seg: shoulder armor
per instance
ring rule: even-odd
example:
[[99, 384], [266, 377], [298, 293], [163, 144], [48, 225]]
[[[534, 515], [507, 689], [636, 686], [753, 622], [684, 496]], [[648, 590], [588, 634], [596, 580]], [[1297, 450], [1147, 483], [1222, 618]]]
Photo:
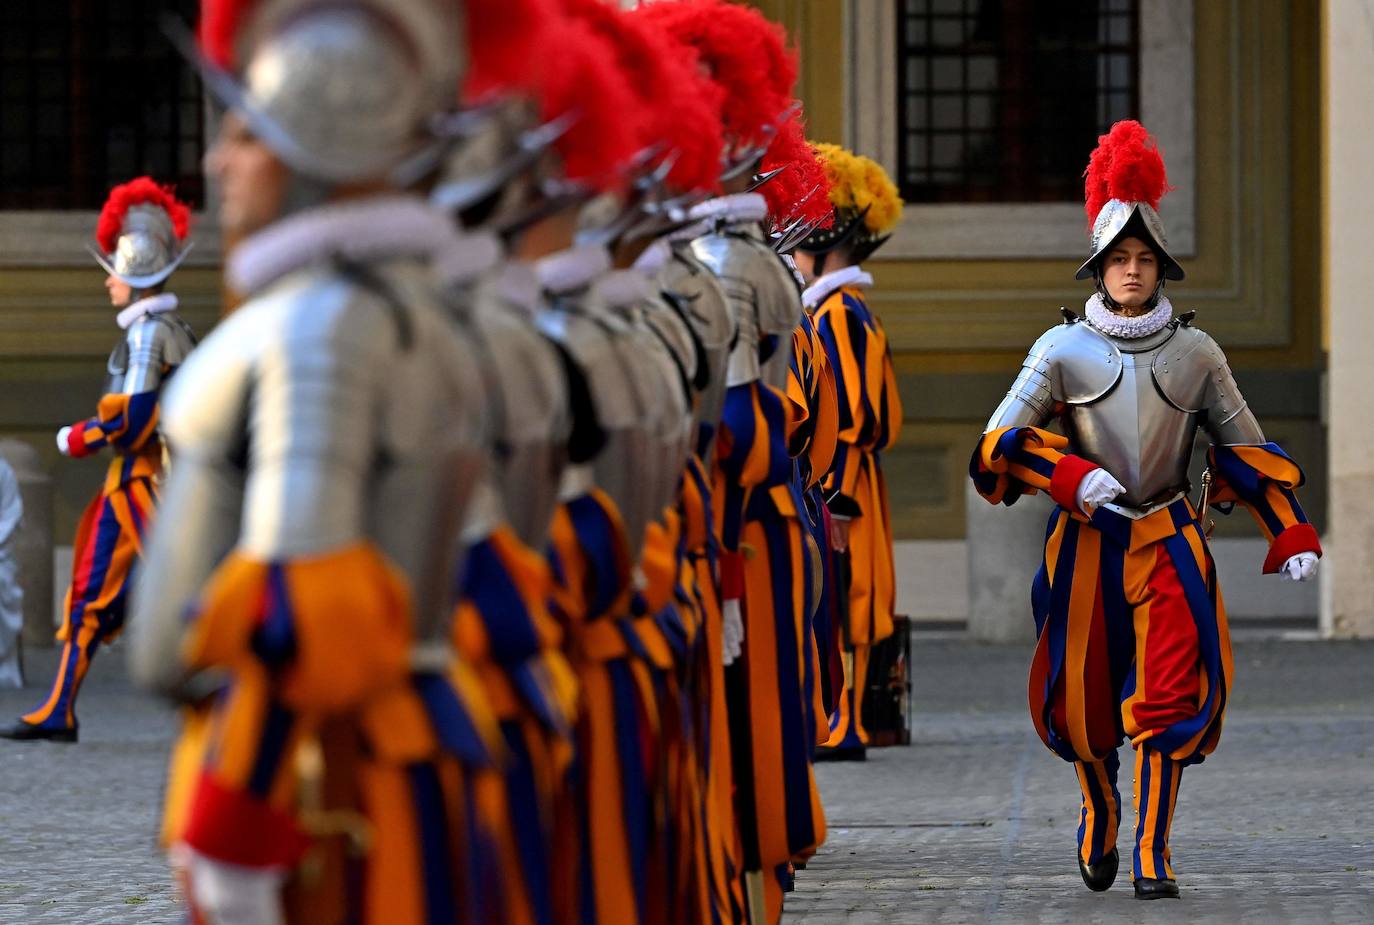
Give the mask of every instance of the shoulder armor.
[[797, 323], [802, 310], [799, 290], [793, 277], [779, 257], [763, 242], [742, 234], [722, 232], [706, 235], [691, 242], [693, 252], [715, 275], [731, 300], [751, 305], [755, 311], [761, 336], [789, 334]]
[[1122, 376], [1122, 359], [1118, 347], [1086, 323], [1070, 322], [1051, 328], [1033, 346], [1027, 361], [1043, 361], [1048, 367], [1047, 371], [1054, 400], [1077, 405], [1094, 402], [1111, 392]]
[[1180, 319], [1175, 324], [1174, 334], [1157, 352], [1152, 363], [1152, 374], [1161, 392], [1173, 406], [1187, 413], [1201, 411], [1207, 406], [1208, 380], [1219, 374], [1230, 380], [1230, 371], [1223, 353], [1210, 336]]

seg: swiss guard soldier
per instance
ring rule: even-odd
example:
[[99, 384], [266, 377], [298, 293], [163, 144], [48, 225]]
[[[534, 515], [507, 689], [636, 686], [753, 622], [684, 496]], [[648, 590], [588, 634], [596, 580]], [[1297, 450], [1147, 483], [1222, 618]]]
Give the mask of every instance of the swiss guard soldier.
[[[1100, 138], [1085, 176], [1092, 253], [1075, 278], [1095, 282], [1083, 318], [1072, 312], [1035, 342], [1007, 396], [994, 413], [973, 455], [969, 471], [979, 493], [992, 503], [1011, 504], [1024, 494], [1047, 490], [1056, 505], [1048, 523], [1043, 564], [1032, 585], [1032, 603], [1039, 636], [1030, 674], [1029, 696], [1034, 726], [1047, 747], [1075, 766], [1082, 793], [1078, 862], [1084, 882], [1095, 892], [1109, 889], [1118, 871], [1117, 829], [1121, 818], [1117, 748], [1125, 736], [1136, 750], [1133, 873], [1136, 898], [1178, 897], [1168, 840], [1182, 769], [1202, 761], [1217, 745], [1233, 676], [1227, 620], [1207, 539], [1207, 506], [1242, 504], [1253, 513], [1271, 546], [1262, 571], [1310, 581], [1322, 551], [1293, 491], [1305, 481], [1301, 469], [1275, 444], [1267, 441], [1215, 341], [1192, 324], [1193, 312], [1176, 315], [1163, 287], [1185, 273], [1169, 252], [1158, 204], [1167, 187], [1163, 160], [1141, 124], [1123, 120]], [[1190, 502], [1188, 469], [1195, 433], [1200, 426], [1211, 440], [1200, 505]], [[1044, 429], [1057, 418], [1065, 435]]]
[[895, 186], [878, 163], [832, 144], [816, 145], [831, 180], [830, 199], [836, 216], [832, 227], [814, 230], [799, 246], [793, 257], [806, 283], [802, 301], [814, 321], [837, 384], [840, 408], [839, 447], [824, 484], [830, 523], [831, 544], [842, 576], [842, 609], [838, 627], [844, 665], [843, 689], [835, 698], [826, 745], [829, 758], [864, 758], [869, 735], [860, 722], [870, 648], [894, 632], [895, 578], [886, 482], [881, 465], [881, 453], [895, 442], [901, 427], [902, 410], [885, 329], [862, 294], [874, 281], [862, 265], [885, 241], [901, 217], [902, 203]]
[[179, 460], [165, 492], [169, 528], [154, 534], [139, 592], [130, 667], [137, 681], [207, 712], [209, 721], [186, 728], [170, 788], [168, 830], [196, 917], [215, 922], [345, 921], [412, 922], [480, 919], [474, 872], [494, 859], [475, 829], [468, 784], [501, 754], [494, 716], [471, 672], [452, 655], [450, 619], [460, 528], [486, 456], [485, 395], [476, 357], [436, 294], [432, 268], [459, 243], [450, 217], [406, 189], [442, 152], [429, 131], [436, 113], [450, 108], [464, 61], [460, 4], [425, 0], [287, 1], [257, 5], [211, 4], [202, 22], [206, 81], [230, 107], [206, 164], [222, 183], [221, 223], [239, 242], [227, 258], [226, 281], [248, 300], [214, 330], [180, 374], [166, 406], [166, 431]]
[[177, 295], [165, 290], [166, 282], [192, 248], [186, 241], [191, 210], [148, 176], [114, 187], [98, 218], [94, 258], [109, 275], [105, 284], [123, 335], [109, 357], [105, 387], [95, 416], [59, 430], [56, 442], [63, 455], [80, 459], [109, 446], [113, 453], [104, 484], [82, 515], [73, 547], [73, 577], [65, 599], [63, 623], [57, 637], [64, 643], [51, 692], [43, 704], [0, 732], [0, 737], [19, 740], [77, 741], [75, 706], [78, 691], [98, 647], [118, 634], [124, 623], [130, 569], [143, 552], [142, 536], [154, 516], [164, 456], [159, 420], [161, 390], [196, 343], [190, 328], [179, 316]]

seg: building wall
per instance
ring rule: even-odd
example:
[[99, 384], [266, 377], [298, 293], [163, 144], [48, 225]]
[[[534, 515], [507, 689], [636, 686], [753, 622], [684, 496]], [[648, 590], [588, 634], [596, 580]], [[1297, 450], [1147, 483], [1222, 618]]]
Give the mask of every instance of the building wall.
[[[1267, 0], [1204, 0], [1150, 4], [1146, 14], [1159, 37], [1159, 16], [1191, 7], [1191, 22], [1164, 24], [1166, 39], [1191, 27], [1192, 190], [1191, 256], [1185, 259], [1189, 280], [1169, 287], [1178, 311], [1198, 310], [1197, 322], [1226, 347], [1241, 386], [1273, 439], [1283, 443], [1304, 465], [1311, 480], [1303, 498], [1318, 525], [1325, 509], [1324, 438], [1320, 412], [1323, 357], [1320, 344], [1319, 209], [1318, 5]], [[1081, 256], [1020, 257], [1003, 241], [986, 258], [877, 255], [873, 301], [891, 335], [907, 419], [902, 441], [887, 458], [896, 533], [903, 539], [959, 539], [965, 534], [964, 496], [968, 455], [985, 419], [999, 401], [1033, 338], [1057, 321], [1060, 305], [1078, 309], [1090, 291], [1071, 279]], [[853, 143], [864, 127], [895, 122], [893, 113], [865, 111], [884, 97], [871, 63], [889, 52], [882, 43], [894, 27], [872, 29], [871, 21], [892, 22], [898, 0], [758, 0], [756, 6], [788, 28], [801, 50], [801, 89], [813, 138]], [[1248, 517], [1221, 519], [1219, 535], [1254, 536]], [[1170, 220], [1179, 200], [1166, 198], [1161, 211], [1170, 227], [1188, 227], [1187, 214]], [[1146, 74], [1151, 82], [1170, 79], [1169, 73]], [[1147, 57], [1151, 29], [1142, 30]]]
[[[1317, 5], [1267, 0], [1198, 0], [1192, 3], [1194, 255], [1186, 261], [1190, 280], [1170, 289], [1179, 310], [1198, 309], [1198, 323], [1226, 345], [1242, 387], [1271, 434], [1304, 462], [1311, 480], [1304, 497], [1316, 521], [1322, 524], [1325, 505], [1324, 435], [1320, 415], [1321, 376], [1318, 189], [1320, 172]], [[888, 454], [895, 528], [902, 539], [961, 539], [965, 532], [963, 495], [968, 454], [986, 416], [996, 405], [1033, 337], [1057, 320], [1059, 305], [1079, 306], [1087, 293], [1072, 279], [1073, 257], [1008, 258], [1005, 249], [981, 259], [918, 256], [875, 260], [875, 302], [892, 336], [907, 420], [901, 443]], [[118, 334], [101, 286], [101, 273], [83, 252], [96, 218], [85, 213], [0, 214], [0, 434], [29, 440], [52, 465], [56, 486], [55, 537], [69, 537], [82, 507], [101, 479], [99, 462], [60, 460], [52, 436], [57, 428], [92, 412], [103, 376], [103, 360]], [[813, 138], [853, 141], [861, 126], [892, 121], [875, 103], [871, 59], [885, 53], [861, 24], [894, 15], [896, 0], [757, 0], [756, 6], [788, 28], [802, 52], [801, 87]], [[220, 306], [217, 239], [204, 216], [192, 232], [202, 242], [198, 252], [173, 281], [197, 330], [208, 330]], [[1253, 527], [1234, 518], [1220, 525], [1221, 535], [1253, 535]]]

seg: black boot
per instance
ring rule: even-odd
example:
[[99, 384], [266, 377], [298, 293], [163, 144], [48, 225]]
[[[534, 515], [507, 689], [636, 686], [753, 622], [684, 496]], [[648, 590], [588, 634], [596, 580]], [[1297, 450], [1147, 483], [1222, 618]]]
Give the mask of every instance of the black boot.
[[1169, 879], [1135, 878], [1134, 883], [1135, 898], [1142, 900], [1150, 900], [1162, 898], [1179, 898], [1179, 890], [1175, 880]]
[[1119, 864], [1119, 851], [1114, 847], [1111, 852], [1099, 860], [1097, 864], [1091, 866], [1084, 863], [1080, 855], [1078, 861], [1080, 873], [1084, 882], [1091, 891], [1098, 892], [1106, 891], [1112, 886], [1117, 876]]
[[813, 758], [813, 762], [830, 761], [866, 761], [866, 745], [840, 747], [820, 746], [816, 748]]
[[76, 743], [78, 739], [77, 728], [54, 728], [35, 725], [18, 719], [14, 724], [8, 727], [0, 728], [0, 738], [18, 741], [34, 741], [43, 740], [67, 743]]

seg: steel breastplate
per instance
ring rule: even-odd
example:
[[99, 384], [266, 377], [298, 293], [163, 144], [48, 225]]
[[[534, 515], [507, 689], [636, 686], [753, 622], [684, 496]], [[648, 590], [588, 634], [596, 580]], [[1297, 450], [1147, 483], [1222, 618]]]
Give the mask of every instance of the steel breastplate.
[[[1157, 362], [1177, 330], [1172, 326], [1137, 341], [1111, 337], [1080, 323], [1080, 337], [1092, 337], [1098, 341], [1094, 349], [1061, 353], [1056, 364], [1066, 408], [1063, 417], [1065, 432], [1078, 454], [1102, 466], [1126, 488], [1116, 503], [1131, 507], [1143, 507], [1188, 488], [1188, 470], [1198, 419], [1197, 412], [1182, 409], [1165, 397], [1156, 378], [1161, 374]], [[1115, 355], [1115, 361], [1107, 359], [1108, 352]]]

